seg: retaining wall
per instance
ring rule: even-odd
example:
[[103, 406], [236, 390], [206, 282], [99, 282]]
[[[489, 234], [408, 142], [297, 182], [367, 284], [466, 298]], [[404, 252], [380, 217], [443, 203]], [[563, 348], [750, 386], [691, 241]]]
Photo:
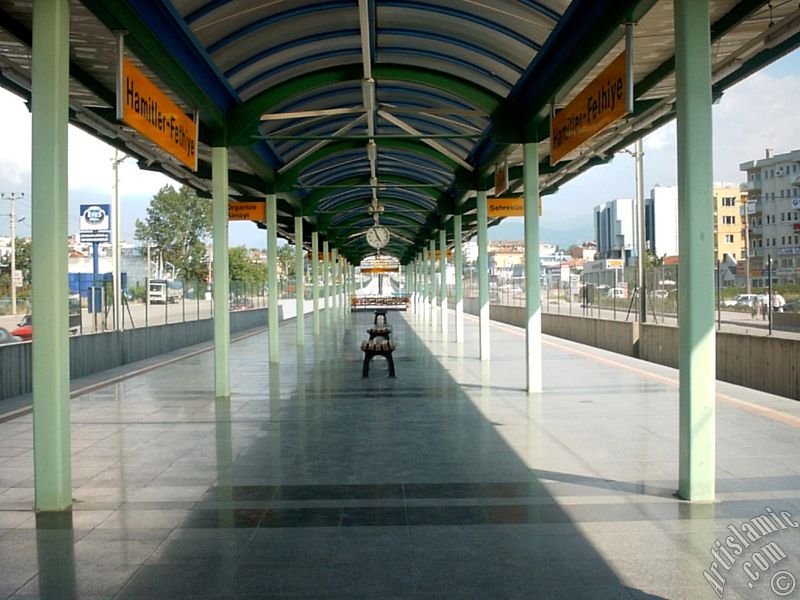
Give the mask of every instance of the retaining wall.
[[[74, 379], [148, 358], [213, 339], [213, 319], [204, 319], [193, 321], [125, 330], [69, 337], [70, 365], [70, 378]], [[0, 345], [0, 400], [28, 393], [32, 391], [32, 379], [31, 342]], [[232, 334], [256, 327], [265, 327], [267, 323], [267, 309], [258, 309], [230, 313], [230, 327]]]
[[[716, 332], [716, 359], [717, 379], [765, 392], [800, 400], [800, 340]], [[543, 333], [604, 349], [678, 369], [679, 331], [677, 327], [660, 325], [617, 322], [610, 320], [544, 313], [542, 320]], [[521, 327], [525, 326], [525, 307], [494, 306], [490, 306], [490, 319]], [[465, 313], [478, 315], [478, 300], [473, 298], [464, 301]], [[780, 325], [783, 329], [791, 319], [800, 315], [775, 313], [775, 318], [785, 318]]]

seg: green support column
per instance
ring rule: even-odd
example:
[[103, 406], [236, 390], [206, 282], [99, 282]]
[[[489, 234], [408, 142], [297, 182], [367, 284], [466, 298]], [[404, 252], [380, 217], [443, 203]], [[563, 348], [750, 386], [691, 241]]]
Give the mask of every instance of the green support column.
[[212, 147], [212, 154], [213, 270], [213, 295], [215, 394], [217, 398], [225, 398], [230, 396], [230, 377], [229, 354], [230, 350], [229, 273], [228, 244], [228, 150], [224, 147]]
[[33, 284], [32, 313], [36, 315], [37, 325], [32, 349], [33, 421], [35, 506], [37, 511], [58, 511], [71, 507], [71, 471], [67, 264], [68, 202], [67, 136], [69, 69], [69, 0], [42, 0], [35, 3], [33, 10], [32, 89], [32, 267]]
[[339, 264], [338, 249], [332, 249], [332, 278], [333, 282], [332, 299], [332, 315], [334, 319], [339, 319]]
[[441, 330], [444, 339], [447, 339], [448, 333], [448, 308], [447, 285], [446, 272], [447, 274], [446, 263], [446, 232], [443, 228], [439, 233], [440, 261], [439, 266], [440, 270], [439, 285], [440, 310]]
[[432, 322], [431, 312], [432, 308], [431, 299], [431, 275], [430, 264], [431, 264], [429, 248], [425, 248], [423, 253], [424, 257], [425, 296], [425, 306], [426, 322]]
[[484, 361], [490, 360], [490, 316], [488, 266], [488, 215], [487, 196], [485, 191], [478, 191], [477, 196], [478, 253], [479, 304], [479, 323], [480, 359]]
[[304, 345], [305, 331], [304, 325], [305, 289], [304, 275], [305, 271], [303, 241], [303, 217], [294, 217], [295, 231], [295, 278], [296, 282], [295, 286], [296, 294], [296, 331], [297, 345]]
[[424, 249], [418, 255], [418, 272], [419, 290], [417, 302], [418, 302], [418, 309], [423, 321], [427, 320], [426, 305], [426, 264], [425, 260], [426, 252]]
[[464, 342], [464, 318], [463, 295], [463, 264], [462, 235], [462, 215], [454, 215], [454, 260], [455, 282], [455, 317], [456, 339], [457, 344]]
[[269, 347], [269, 362], [275, 364], [279, 363], [278, 330], [279, 305], [278, 294], [277, 251], [277, 204], [275, 194], [267, 194], [266, 199], [268, 268], [268, 325]]
[[342, 318], [344, 318], [347, 313], [347, 291], [350, 286], [350, 263], [348, 263], [346, 258], [342, 257], [342, 297], [339, 306], [341, 306]]
[[438, 291], [436, 277], [436, 255], [435, 251], [436, 243], [435, 239], [431, 239], [429, 243], [429, 261], [430, 283], [430, 288], [429, 292], [431, 307], [431, 322], [435, 329], [437, 325], [438, 317]]
[[428, 321], [428, 316], [428, 251], [424, 247], [419, 254], [419, 309], [423, 321]]
[[349, 274], [349, 289], [346, 308], [346, 313], [351, 311], [352, 302], [351, 298], [355, 295], [355, 281], [356, 277], [355, 270], [356, 267], [354, 265], [350, 265]]
[[713, 204], [710, 200], [713, 194], [710, 21], [708, 0], [676, 0], [674, 5], [676, 62], [677, 151], [679, 200], [679, 244], [681, 259], [679, 267], [679, 363], [680, 367], [679, 468], [679, 495], [688, 501], [712, 501], [715, 496], [715, 362], [714, 299]]
[[319, 251], [318, 232], [314, 231], [311, 235], [312, 241], [312, 257], [311, 266], [312, 288], [312, 295], [313, 311], [312, 315], [313, 327], [313, 333], [315, 336], [320, 334], [319, 296]]
[[416, 261], [411, 261], [408, 265], [408, 272], [411, 279], [411, 288], [409, 291], [410, 295], [409, 298], [411, 307], [411, 311], [415, 313], [417, 312], [417, 265]]
[[423, 289], [422, 305], [424, 321], [426, 322], [430, 322], [430, 300], [429, 293], [430, 288], [429, 273], [429, 266], [430, 262], [428, 258], [428, 249], [423, 247], [422, 254], [422, 267]]
[[415, 271], [417, 283], [416, 294], [416, 311], [419, 318], [423, 316], [422, 302], [421, 302], [423, 290], [422, 273], [420, 254], [418, 253], [415, 259]]
[[326, 239], [323, 243], [323, 286], [324, 308], [325, 326], [331, 326], [331, 304], [329, 284], [330, 280], [330, 263], [329, 256], [330, 254], [329, 243]]
[[529, 394], [542, 392], [542, 325], [540, 283], [539, 226], [538, 199], [539, 195], [538, 174], [538, 143], [524, 143], [523, 181], [524, 185], [524, 224], [525, 258], [526, 312], [526, 387]]

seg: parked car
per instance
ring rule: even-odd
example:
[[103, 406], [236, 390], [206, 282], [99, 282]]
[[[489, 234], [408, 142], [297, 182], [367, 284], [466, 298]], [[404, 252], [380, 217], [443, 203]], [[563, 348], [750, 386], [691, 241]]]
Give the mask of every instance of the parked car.
[[16, 337], [23, 341], [27, 341], [32, 339], [32, 316], [29, 314], [23, 316], [23, 318], [15, 329], [10, 332], [11, 335]]
[[669, 294], [668, 290], [662, 289], [656, 289], [655, 291], [654, 289], [654, 294], [655, 298], [662, 299], [666, 299], [669, 295]]
[[13, 335], [6, 329], [0, 327], [0, 345], [14, 343], [22, 341], [20, 337]]
[[[81, 324], [81, 311], [79, 296], [69, 298], [69, 314], [68, 321], [69, 333], [73, 335], [79, 332]], [[15, 330], [10, 331], [11, 335], [19, 337], [23, 341], [27, 341], [32, 339], [32, 314], [25, 314]]]
[[732, 299], [726, 299], [721, 301], [721, 306], [730, 308], [734, 307], [743, 308], [750, 308], [757, 299], [762, 303], [766, 302], [767, 296], [760, 294], [740, 294]]
[[782, 307], [784, 312], [800, 312], [800, 300], [794, 300], [796, 301], [789, 302]]

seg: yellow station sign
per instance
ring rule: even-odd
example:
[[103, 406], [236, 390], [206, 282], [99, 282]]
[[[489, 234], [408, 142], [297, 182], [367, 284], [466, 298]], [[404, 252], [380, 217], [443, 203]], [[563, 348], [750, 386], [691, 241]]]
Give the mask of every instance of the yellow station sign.
[[[448, 249], [445, 255], [446, 259], [453, 259], [454, 254], [452, 249]], [[436, 249], [435, 254], [435, 261], [440, 261], [441, 259], [441, 250]]]
[[121, 120], [166, 151], [192, 170], [197, 170], [198, 148], [198, 123], [187, 115], [128, 59], [124, 57], [121, 78], [121, 98], [117, 99], [119, 111], [121, 107]]
[[265, 221], [265, 202], [228, 202], [228, 218], [233, 221], [244, 220], [263, 222]]
[[[320, 262], [324, 262], [325, 258], [325, 256], [324, 252], [318, 252], [318, 261]], [[306, 260], [311, 261], [313, 258], [313, 253], [309, 251], [306, 255]], [[329, 252], [328, 254], [328, 258], [329, 262], [333, 262], [333, 254]]]
[[524, 198], [520, 197], [510, 198], [507, 197], [503, 198], [488, 198], [488, 218], [494, 218], [511, 217], [524, 216]]
[[626, 52], [623, 51], [611, 64], [562, 110], [551, 119], [551, 166], [555, 164], [570, 152], [625, 115], [627, 104], [626, 67]]

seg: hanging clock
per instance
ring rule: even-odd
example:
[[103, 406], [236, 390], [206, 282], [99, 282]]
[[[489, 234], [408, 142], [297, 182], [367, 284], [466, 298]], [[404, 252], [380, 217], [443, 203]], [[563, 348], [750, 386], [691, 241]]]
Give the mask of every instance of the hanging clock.
[[376, 225], [369, 228], [366, 232], [366, 242], [372, 247], [379, 250], [389, 244], [390, 237], [390, 231], [384, 226], [380, 225]]

